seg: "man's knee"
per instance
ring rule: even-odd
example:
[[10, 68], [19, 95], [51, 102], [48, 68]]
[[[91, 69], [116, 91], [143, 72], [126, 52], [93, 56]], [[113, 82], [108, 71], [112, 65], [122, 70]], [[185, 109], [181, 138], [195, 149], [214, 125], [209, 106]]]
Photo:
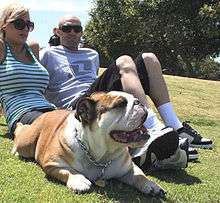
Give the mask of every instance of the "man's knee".
[[157, 57], [154, 53], [149, 53], [151, 52], [147, 53], [143, 53], [142, 56], [143, 60], [147, 63], [150, 63], [155, 62], [153, 63], [158, 62], [159, 62], [158, 58]]
[[157, 57], [154, 53], [143, 53], [142, 56], [143, 60], [145, 64], [146, 69], [148, 73], [148, 74], [150, 78], [152, 73], [157, 74], [159, 73], [162, 74], [161, 70], [161, 66], [159, 61]]
[[116, 64], [120, 70], [120, 72], [123, 71], [121, 72], [126, 72], [134, 70], [136, 71], [136, 67], [134, 62], [132, 58], [131, 57], [127, 55], [123, 55], [116, 59]]

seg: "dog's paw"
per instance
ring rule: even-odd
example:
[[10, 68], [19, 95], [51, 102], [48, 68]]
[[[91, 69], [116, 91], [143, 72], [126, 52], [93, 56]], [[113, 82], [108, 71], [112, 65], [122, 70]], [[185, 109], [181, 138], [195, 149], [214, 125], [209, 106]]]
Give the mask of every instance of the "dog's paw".
[[91, 188], [92, 183], [84, 176], [80, 174], [76, 174], [74, 175], [70, 175], [67, 182], [67, 186], [72, 192], [77, 193], [83, 193], [87, 191]]
[[18, 137], [20, 133], [21, 134], [24, 130], [26, 128], [31, 126], [27, 124], [23, 124], [20, 122], [19, 121], [16, 125], [16, 127], [14, 133], [14, 137], [16, 140], [17, 135]]
[[143, 187], [143, 192], [148, 195], [155, 196], [162, 198], [164, 198], [166, 193], [164, 189], [162, 187], [155, 183], [149, 180], [146, 182], [145, 183]]
[[19, 156], [19, 153], [17, 151], [17, 147], [15, 146], [14, 145], [11, 151], [11, 155], [12, 154], [16, 156]]

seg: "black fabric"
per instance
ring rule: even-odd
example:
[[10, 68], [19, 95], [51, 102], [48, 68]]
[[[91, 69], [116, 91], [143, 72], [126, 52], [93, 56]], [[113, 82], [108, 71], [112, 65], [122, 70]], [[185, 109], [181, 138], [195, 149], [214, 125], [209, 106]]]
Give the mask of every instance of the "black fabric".
[[139, 78], [141, 82], [143, 88], [146, 95], [149, 95], [150, 88], [149, 84], [149, 80], [147, 71], [145, 66], [144, 61], [142, 57], [142, 54], [139, 54], [135, 60], [136, 61], [134, 61], [136, 65]]
[[[98, 77], [84, 96], [88, 96], [94, 92], [99, 91], [109, 92], [110, 91], [123, 91], [123, 88], [121, 82], [121, 77], [119, 68], [116, 66], [116, 62], [114, 62], [104, 71], [100, 77]], [[139, 78], [140, 78], [141, 83], [146, 95], [149, 95], [149, 83], [148, 76], [144, 62], [142, 56], [142, 54], [141, 54], [133, 61], [135, 62]]]
[[36, 118], [37, 118], [44, 113], [40, 111], [31, 111], [26, 113], [21, 117], [22, 118], [18, 121], [21, 122], [23, 124], [32, 124]]
[[119, 72], [119, 68], [117, 67], [115, 62], [114, 62], [103, 72], [101, 76], [96, 79], [96, 81], [95, 81], [87, 92], [87, 95], [89, 95], [93, 93], [94, 92], [98, 91], [102, 91], [107, 92], [115, 90], [122, 91], [122, 87], [121, 80], [120, 81], [121, 76]]
[[10, 136], [9, 134], [10, 138], [14, 139], [12, 138], [14, 138], [14, 133], [16, 126], [17, 123], [20, 122], [23, 124], [32, 124], [34, 121], [36, 119], [41, 115], [46, 112], [48, 112], [53, 110], [55, 109], [44, 109], [40, 110], [33, 110], [22, 115], [20, 119], [16, 122], [13, 125], [11, 129]]
[[33, 109], [32, 111], [28, 112], [21, 116], [20, 120], [17, 122], [21, 122], [23, 124], [32, 124], [36, 118], [37, 118], [41, 115], [46, 112], [52, 111], [55, 109], [43, 109], [37, 110]]

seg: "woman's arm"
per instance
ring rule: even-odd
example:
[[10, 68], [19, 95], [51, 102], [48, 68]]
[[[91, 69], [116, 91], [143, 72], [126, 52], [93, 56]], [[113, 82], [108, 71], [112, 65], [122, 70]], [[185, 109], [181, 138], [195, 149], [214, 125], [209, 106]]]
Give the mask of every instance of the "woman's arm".
[[5, 54], [5, 47], [4, 43], [2, 39], [0, 39], [0, 63], [4, 60]]
[[[4, 43], [2, 39], [0, 39], [0, 63], [2, 63], [4, 59], [5, 55], [5, 50], [4, 52], [5, 47]], [[0, 116], [3, 116], [4, 115], [2, 107], [2, 105], [0, 102]]]

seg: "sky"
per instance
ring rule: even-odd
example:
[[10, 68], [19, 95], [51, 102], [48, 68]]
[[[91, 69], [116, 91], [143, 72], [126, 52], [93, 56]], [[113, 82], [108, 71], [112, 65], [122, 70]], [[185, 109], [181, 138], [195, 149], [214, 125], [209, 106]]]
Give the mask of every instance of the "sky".
[[30, 14], [30, 18], [35, 24], [35, 29], [31, 32], [30, 32], [28, 40], [34, 40], [36, 41], [41, 45], [39, 46], [44, 47], [48, 46], [48, 41], [50, 37], [53, 33], [52, 31], [54, 27], [57, 27], [59, 19], [63, 16], [67, 14], [71, 14], [79, 17], [81, 20], [83, 27], [87, 23], [89, 19], [89, 15], [88, 14], [91, 9], [93, 5], [93, 0], [11, 0], [0, 0], [0, 6], [6, 3], [11, 2], [17, 2], [22, 4], [29, 8]]

